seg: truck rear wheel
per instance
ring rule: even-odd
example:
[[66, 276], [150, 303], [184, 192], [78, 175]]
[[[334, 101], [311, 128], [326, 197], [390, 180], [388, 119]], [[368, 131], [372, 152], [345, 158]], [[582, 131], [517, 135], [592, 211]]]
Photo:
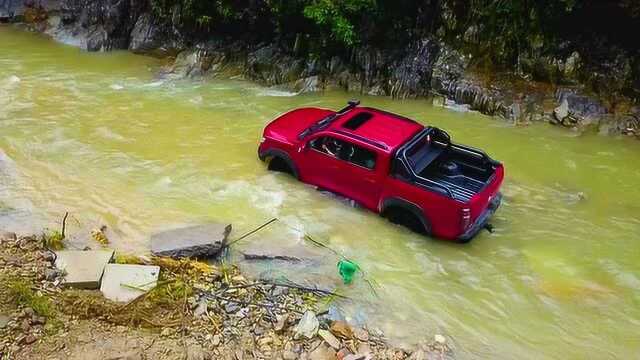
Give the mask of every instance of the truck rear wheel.
[[386, 209], [382, 215], [386, 218], [391, 222], [405, 227], [417, 233], [425, 235], [429, 235], [430, 231], [427, 224], [426, 224], [415, 214], [411, 211], [407, 209], [398, 206], [394, 206]]

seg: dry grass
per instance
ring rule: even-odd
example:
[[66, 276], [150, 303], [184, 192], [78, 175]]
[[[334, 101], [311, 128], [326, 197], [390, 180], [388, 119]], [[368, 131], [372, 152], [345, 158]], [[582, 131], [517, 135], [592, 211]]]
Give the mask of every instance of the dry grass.
[[161, 267], [161, 276], [156, 287], [140, 297], [126, 304], [117, 303], [105, 299], [101, 293], [75, 290], [64, 291], [60, 299], [60, 306], [63, 311], [85, 318], [98, 318], [117, 325], [150, 327], [155, 328], [173, 327], [183, 325], [187, 318], [188, 312], [187, 299], [194, 294], [194, 284], [206, 278], [210, 280], [219, 276], [220, 270], [216, 267], [200, 261], [185, 259], [177, 260], [164, 257], [153, 257], [148, 261], [136, 256], [117, 253], [115, 261], [121, 264], [153, 264]]

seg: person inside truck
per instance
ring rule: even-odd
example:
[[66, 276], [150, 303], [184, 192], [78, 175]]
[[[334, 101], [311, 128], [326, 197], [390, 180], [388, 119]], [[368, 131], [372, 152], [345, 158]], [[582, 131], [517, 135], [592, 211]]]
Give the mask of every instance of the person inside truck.
[[338, 155], [342, 149], [342, 142], [336, 139], [328, 137], [325, 137], [322, 146], [323, 151], [332, 156], [337, 157], [338, 157]]

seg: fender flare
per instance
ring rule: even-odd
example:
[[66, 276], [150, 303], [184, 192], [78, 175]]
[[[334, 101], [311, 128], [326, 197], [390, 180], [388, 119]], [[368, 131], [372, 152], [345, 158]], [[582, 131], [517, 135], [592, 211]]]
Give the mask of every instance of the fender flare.
[[392, 197], [385, 199], [382, 203], [380, 214], [383, 215], [388, 208], [393, 207], [398, 207], [408, 211], [418, 218], [421, 223], [423, 227], [424, 231], [427, 235], [431, 235], [431, 225], [429, 221], [425, 216], [421, 208], [417, 205], [411, 202], [401, 198], [397, 197]]
[[276, 158], [276, 157], [281, 159], [289, 166], [293, 173], [293, 176], [297, 179], [299, 179], [299, 171], [297, 167], [293, 161], [288, 154], [284, 150], [272, 148], [260, 153], [259, 157], [261, 161], [265, 161], [269, 158]]

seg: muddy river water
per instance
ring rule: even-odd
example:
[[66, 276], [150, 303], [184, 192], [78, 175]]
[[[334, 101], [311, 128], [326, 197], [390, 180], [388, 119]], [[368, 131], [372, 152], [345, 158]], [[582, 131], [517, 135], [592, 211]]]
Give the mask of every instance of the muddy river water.
[[[238, 244], [238, 250], [257, 247], [314, 258], [310, 266], [264, 263], [259, 270], [282, 275], [293, 273], [314, 275], [354, 299], [340, 305], [348, 319], [381, 328], [394, 341], [408, 344], [436, 333], [447, 335], [460, 358], [578, 359], [637, 358], [640, 354], [640, 143], [630, 139], [576, 133], [543, 124], [519, 127], [479, 114], [438, 107], [424, 100], [400, 101], [377, 97], [360, 97], [365, 105], [381, 107], [446, 129], [456, 141], [484, 149], [505, 164], [504, 202], [494, 219], [495, 233], [484, 232], [468, 245], [456, 245], [419, 236], [391, 224], [371, 213], [356, 209], [282, 175], [268, 172], [255, 154], [264, 125], [278, 114], [296, 106], [342, 107], [354, 94], [338, 92], [297, 95], [263, 87], [242, 80], [170, 81], [156, 78], [160, 61], [127, 53], [89, 54], [36, 35], [0, 26], [0, 227], [24, 232], [56, 227], [65, 210], [72, 214], [69, 226], [78, 239], [84, 230], [107, 224], [113, 247], [124, 252], [147, 252], [149, 234], [162, 229], [215, 220], [232, 222], [235, 236], [275, 216], [281, 221]], [[377, 286], [377, 297], [361, 278], [348, 288], [340, 284], [335, 267], [338, 256], [302, 240], [304, 231], [358, 262]]]

